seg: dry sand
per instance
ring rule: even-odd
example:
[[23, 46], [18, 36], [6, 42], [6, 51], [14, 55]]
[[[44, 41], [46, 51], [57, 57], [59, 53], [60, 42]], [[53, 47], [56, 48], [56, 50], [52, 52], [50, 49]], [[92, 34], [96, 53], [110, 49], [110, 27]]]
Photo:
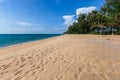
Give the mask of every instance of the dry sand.
[[0, 80], [120, 80], [120, 36], [107, 36], [87, 35], [64, 35], [62, 36], [56, 37], [44, 40], [32, 42], [5, 48], [0, 49]]

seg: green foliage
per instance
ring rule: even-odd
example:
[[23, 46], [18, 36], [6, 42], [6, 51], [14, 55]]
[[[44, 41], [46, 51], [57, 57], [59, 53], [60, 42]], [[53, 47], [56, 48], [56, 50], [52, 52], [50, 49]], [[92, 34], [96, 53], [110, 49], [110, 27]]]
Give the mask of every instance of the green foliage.
[[[119, 6], [120, 0], [106, 0], [106, 3], [102, 6], [100, 11], [95, 11], [95, 10], [88, 14], [80, 14], [77, 20], [77, 22], [75, 22], [71, 25], [69, 27], [67, 32], [64, 33], [73, 34], [84, 34], [93, 33], [97, 34], [99, 32], [95, 32], [96, 29], [95, 28], [97, 27], [102, 30], [104, 27], [104, 26], [108, 26], [112, 28], [116, 28], [118, 29], [117, 33], [120, 33], [120, 4]], [[104, 34], [106, 34], [105, 32]]]
[[106, 0], [106, 2], [102, 8], [101, 9], [102, 13], [103, 12], [107, 19], [106, 24], [107, 25], [113, 27], [120, 27], [120, 0]]

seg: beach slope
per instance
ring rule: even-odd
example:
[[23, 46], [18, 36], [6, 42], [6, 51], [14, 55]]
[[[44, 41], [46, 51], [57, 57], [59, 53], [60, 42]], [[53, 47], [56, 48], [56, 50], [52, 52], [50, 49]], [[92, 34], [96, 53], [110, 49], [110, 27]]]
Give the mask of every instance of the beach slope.
[[120, 80], [120, 36], [112, 36], [84, 35], [63, 35], [61, 36], [60, 36], [48, 39], [32, 42], [27, 43], [9, 47], [3, 48], [0, 49], [0, 80]]

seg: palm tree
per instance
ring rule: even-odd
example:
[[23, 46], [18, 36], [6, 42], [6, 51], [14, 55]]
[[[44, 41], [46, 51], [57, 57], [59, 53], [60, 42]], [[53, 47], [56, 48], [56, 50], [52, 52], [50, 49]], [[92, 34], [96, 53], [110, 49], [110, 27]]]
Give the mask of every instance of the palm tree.
[[106, 22], [105, 25], [107, 25], [111, 27], [112, 28], [116, 28], [114, 27], [120, 28], [120, 4], [119, 6], [120, 0], [106, 0], [106, 2], [102, 8], [101, 9], [101, 10], [104, 14], [106, 18]]
[[89, 28], [87, 20], [87, 14], [80, 14], [78, 20], [77, 18], [78, 24], [80, 26], [78, 26], [80, 30], [80, 31], [82, 34], [87, 33], [89, 32]]
[[96, 11], [92, 11], [92, 12], [88, 14], [87, 20], [89, 21], [91, 27], [89, 28], [91, 29], [97, 26], [97, 27], [101, 28], [100, 33], [101, 35], [103, 31], [102, 30], [103, 26], [104, 28], [105, 16], [100, 12]]
[[92, 29], [96, 27], [100, 28], [100, 33], [101, 35], [103, 31], [103, 27], [106, 26], [108, 26], [112, 28], [116, 28], [114, 27], [120, 28], [120, 4], [119, 6], [120, 0], [106, 0], [106, 1], [103, 7], [101, 7], [101, 11], [97, 11], [95, 10], [88, 14], [80, 14], [77, 20], [77, 23], [72, 23], [74, 24], [69, 27], [67, 32], [72, 33], [80, 33], [84, 34], [85, 33], [89, 33]]

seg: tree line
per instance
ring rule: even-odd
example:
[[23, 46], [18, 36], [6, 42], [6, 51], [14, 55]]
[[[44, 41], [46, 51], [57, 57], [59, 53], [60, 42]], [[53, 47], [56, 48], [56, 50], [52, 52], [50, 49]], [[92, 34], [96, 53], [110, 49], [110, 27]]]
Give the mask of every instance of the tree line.
[[73, 24], [68, 27], [68, 31], [64, 32], [67, 34], [86, 34], [90, 33], [99, 34], [120, 34], [120, 0], [106, 0], [106, 1], [102, 7], [101, 7], [100, 11], [94, 10], [90, 13], [86, 14], [80, 14], [78, 18], [77, 17], [77, 21], [73, 23]]

